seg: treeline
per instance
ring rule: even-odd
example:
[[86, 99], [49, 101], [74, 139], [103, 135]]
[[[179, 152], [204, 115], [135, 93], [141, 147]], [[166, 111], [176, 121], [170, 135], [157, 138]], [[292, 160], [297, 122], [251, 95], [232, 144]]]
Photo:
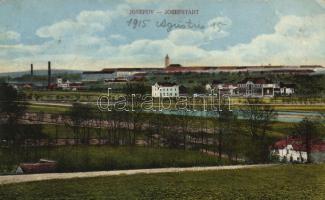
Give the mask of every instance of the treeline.
[[[222, 107], [222, 111], [215, 112], [215, 116], [208, 117], [204, 116], [188, 116], [186, 111], [180, 111], [175, 115], [168, 115], [160, 113], [133, 111], [110, 111], [102, 112], [88, 104], [76, 103], [65, 114], [53, 114], [47, 119], [50, 114], [38, 113], [36, 117], [39, 122], [35, 124], [31, 123], [22, 123], [19, 121], [26, 110], [26, 105], [23, 101], [25, 96], [6, 84], [1, 86], [0, 98], [1, 102], [0, 107], [1, 118], [0, 135], [1, 144], [4, 146], [24, 146], [27, 139], [35, 141], [49, 137], [44, 132], [40, 122], [45, 121], [48, 123], [52, 123], [55, 128], [56, 135], [55, 139], [59, 139], [58, 136], [59, 126], [63, 125], [70, 130], [73, 137], [78, 142], [75, 144], [83, 144], [88, 145], [91, 139], [98, 139], [107, 145], [118, 146], [133, 146], [140, 145], [150, 147], [163, 148], [161, 147], [202, 151], [216, 155], [220, 158], [226, 157], [230, 160], [235, 161], [242, 159], [250, 163], [263, 163], [271, 161], [270, 153], [270, 146], [274, 143], [274, 139], [270, 135], [272, 128], [272, 120], [276, 119], [277, 113], [270, 105], [261, 104], [260, 99], [246, 99], [247, 103], [241, 110], [243, 114], [244, 119], [240, 119], [232, 112], [227, 109]], [[304, 130], [300, 127], [302, 133], [309, 134], [308, 130], [313, 130], [307, 126]], [[91, 133], [95, 131], [95, 136]]]
[[216, 80], [222, 83], [237, 83], [247, 78], [261, 77], [269, 79], [276, 83], [280, 82], [287, 83], [291, 83], [295, 84], [296, 88], [295, 92], [295, 96], [319, 97], [323, 97], [325, 94], [325, 74], [311, 75], [283, 74], [275, 74], [263, 72], [255, 72], [253, 73], [243, 72], [234, 73], [222, 72], [219, 73], [210, 73], [212, 74], [202, 73], [199, 74], [195, 73], [178, 73], [170, 75], [156, 75], [149, 78], [151, 84], [158, 81], [168, 81], [175, 82], [182, 85], [186, 88], [186, 93], [192, 94], [193, 93], [204, 93], [205, 91], [204, 86], [208, 83], [212, 83], [212, 81]]
[[[181, 112], [177, 115], [169, 115], [158, 113], [110, 111], [111, 112], [101, 112], [90, 105], [77, 103], [73, 104], [72, 108], [65, 114], [54, 114], [50, 115], [50, 122], [54, 124], [56, 135], [52, 142], [58, 139], [59, 132], [59, 127], [63, 125], [70, 130], [77, 144], [82, 144], [89, 145], [92, 139], [97, 139], [107, 145], [118, 146], [134, 146], [139, 145], [148, 147], [182, 149], [202, 151], [217, 155], [220, 160], [225, 157], [232, 161], [243, 160], [253, 163], [270, 162], [269, 150], [269, 146], [274, 142], [269, 135], [272, 128], [271, 121], [276, 115], [275, 111], [269, 106], [254, 106], [258, 103], [258, 99], [250, 99], [248, 106], [242, 109], [247, 120], [239, 120], [234, 113], [225, 108], [221, 112], [216, 112], [214, 117], [196, 116], [198, 117], [188, 116], [186, 112]], [[0, 136], [6, 145], [23, 146], [26, 140], [33, 140], [37, 141], [49, 137], [42, 131], [42, 125], [38, 124], [20, 124], [17, 130], [7, 129], [13, 131], [4, 131]], [[41, 122], [46, 118], [44, 113], [38, 113], [36, 118]]]

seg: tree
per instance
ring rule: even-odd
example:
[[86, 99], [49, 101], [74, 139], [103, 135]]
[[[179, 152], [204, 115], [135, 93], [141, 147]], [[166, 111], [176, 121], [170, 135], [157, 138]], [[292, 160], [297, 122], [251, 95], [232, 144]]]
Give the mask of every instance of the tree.
[[239, 138], [239, 134], [240, 130], [238, 122], [237, 117], [234, 113], [228, 109], [226, 105], [222, 105], [222, 111], [218, 111], [218, 117], [216, 121], [218, 126], [217, 132], [217, 138], [218, 144], [217, 142], [219, 160], [220, 159], [221, 161], [222, 154], [227, 153], [228, 156], [230, 160], [231, 160], [234, 155], [237, 160], [238, 154]]
[[147, 85], [146, 85], [143, 83], [127, 83], [122, 89], [123, 92], [129, 96], [131, 96], [133, 94], [139, 94], [143, 95], [148, 94], [151, 92], [151, 87]]
[[268, 148], [271, 142], [267, 136], [267, 132], [272, 129], [272, 121], [277, 115], [276, 111], [274, 110], [272, 106], [263, 104], [262, 100], [255, 98], [246, 98], [246, 104], [241, 111], [243, 115], [246, 120], [245, 124], [248, 135], [251, 139], [251, 146], [247, 147], [248, 153], [248, 157], [254, 162], [267, 162], [269, 159], [269, 150]]
[[25, 95], [6, 83], [1, 83], [0, 86], [0, 114], [4, 122], [4, 123], [1, 124], [0, 133], [0, 139], [7, 140], [9, 143], [9, 141], [13, 141], [14, 143], [19, 142], [15, 140], [17, 140], [21, 138], [21, 134], [23, 134], [22, 130], [18, 121], [19, 119], [24, 113], [26, 109], [27, 104], [25, 100]]
[[293, 133], [294, 135], [302, 137], [302, 144], [305, 148], [307, 153], [307, 163], [311, 163], [311, 151], [313, 143], [315, 140], [320, 138], [321, 134], [320, 129], [320, 125], [318, 121], [309, 119], [307, 118], [305, 118], [294, 127], [294, 131]]
[[[94, 116], [93, 111], [90, 105], [78, 103], [74, 103], [72, 106], [72, 107], [68, 112], [68, 116], [70, 117], [74, 133], [77, 137], [79, 140], [80, 138], [81, 128], [83, 129], [83, 133], [82, 142], [89, 142], [89, 133], [91, 124], [89, 124], [93, 122], [90, 120], [94, 118]], [[87, 138], [86, 135], [86, 130], [87, 132]]]
[[202, 94], [206, 92], [205, 87], [206, 86], [198, 84], [194, 86], [193, 85], [192, 92], [193, 93], [195, 93]]
[[51, 113], [51, 122], [54, 122], [55, 124], [55, 141], [57, 145], [58, 142], [58, 131], [59, 123], [60, 115], [58, 114], [53, 113], [52, 115]]

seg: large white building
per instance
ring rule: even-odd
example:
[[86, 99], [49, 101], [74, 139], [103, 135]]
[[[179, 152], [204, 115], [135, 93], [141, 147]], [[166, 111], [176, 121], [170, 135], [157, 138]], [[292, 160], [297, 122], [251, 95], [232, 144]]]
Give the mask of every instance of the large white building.
[[152, 87], [152, 97], [179, 97], [179, 85], [178, 85], [174, 83], [155, 83]]

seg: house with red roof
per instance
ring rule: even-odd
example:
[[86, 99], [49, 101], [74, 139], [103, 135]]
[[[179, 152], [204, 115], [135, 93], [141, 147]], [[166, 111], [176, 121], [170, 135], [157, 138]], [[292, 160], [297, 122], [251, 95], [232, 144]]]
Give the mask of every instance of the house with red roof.
[[[280, 161], [291, 162], [299, 162], [303, 163], [307, 161], [307, 155], [306, 146], [304, 140], [300, 137], [287, 137], [287, 138], [277, 141], [271, 148], [271, 154], [278, 157]], [[321, 162], [325, 162], [325, 141], [321, 140], [313, 140], [311, 146], [311, 158], [312, 162], [316, 162], [317, 163]]]

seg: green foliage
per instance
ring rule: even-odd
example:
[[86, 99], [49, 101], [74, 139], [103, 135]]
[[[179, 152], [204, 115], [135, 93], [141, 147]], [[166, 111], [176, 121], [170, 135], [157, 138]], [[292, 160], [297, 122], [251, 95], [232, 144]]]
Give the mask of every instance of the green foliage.
[[26, 106], [26, 104], [20, 102], [21, 100], [22, 102], [25, 98], [24, 94], [19, 92], [11, 86], [5, 83], [1, 83], [0, 86], [0, 113], [2, 113], [12, 115], [19, 115], [25, 110]]
[[307, 162], [311, 163], [311, 150], [313, 141], [317, 140], [322, 139], [321, 134], [323, 134], [321, 128], [321, 123], [317, 121], [308, 119], [309, 118], [304, 118], [302, 121], [297, 124], [296, 125], [293, 131], [293, 135], [300, 137], [301, 137], [302, 141], [302, 143], [306, 149], [307, 155]]
[[22, 136], [20, 135], [22, 131], [21, 126], [18, 122], [19, 117], [23, 114], [26, 108], [26, 103], [24, 102], [25, 98], [24, 94], [19, 92], [11, 86], [5, 83], [1, 83], [0, 86], [0, 113], [1, 117], [4, 117], [3, 121], [5, 122], [0, 124], [0, 138], [1, 140], [5, 140], [8, 142], [15, 142], [19, 140]]
[[247, 146], [247, 156], [251, 161], [256, 163], [267, 162], [269, 161], [269, 154], [268, 147], [273, 143], [268, 136], [268, 132], [270, 132], [272, 128], [272, 120], [277, 116], [277, 112], [269, 105], [259, 105], [262, 104], [261, 99], [248, 98], [246, 103], [247, 105], [241, 109], [244, 115], [247, 120], [245, 126], [248, 134], [251, 138]]
[[151, 88], [150, 86], [143, 83], [127, 83], [122, 89], [122, 93], [127, 94], [125, 95], [140, 94], [142, 95], [147, 94], [151, 94]]
[[21, 162], [37, 162], [41, 157], [58, 161], [58, 171], [62, 172], [81, 171], [92, 171], [107, 170], [128, 169], [149, 168], [172, 167], [205, 166], [224, 164], [214, 157], [197, 151], [181, 150], [161, 148], [127, 147], [95, 146], [77, 145], [79, 146], [47, 147], [30, 147], [6, 149], [7, 148], [0, 149], [0, 172], [11, 171]]
[[293, 82], [295, 83], [297, 87], [297, 91], [298, 95], [307, 96], [321, 96], [325, 94], [325, 75], [315, 75], [313, 76], [294, 76]]

